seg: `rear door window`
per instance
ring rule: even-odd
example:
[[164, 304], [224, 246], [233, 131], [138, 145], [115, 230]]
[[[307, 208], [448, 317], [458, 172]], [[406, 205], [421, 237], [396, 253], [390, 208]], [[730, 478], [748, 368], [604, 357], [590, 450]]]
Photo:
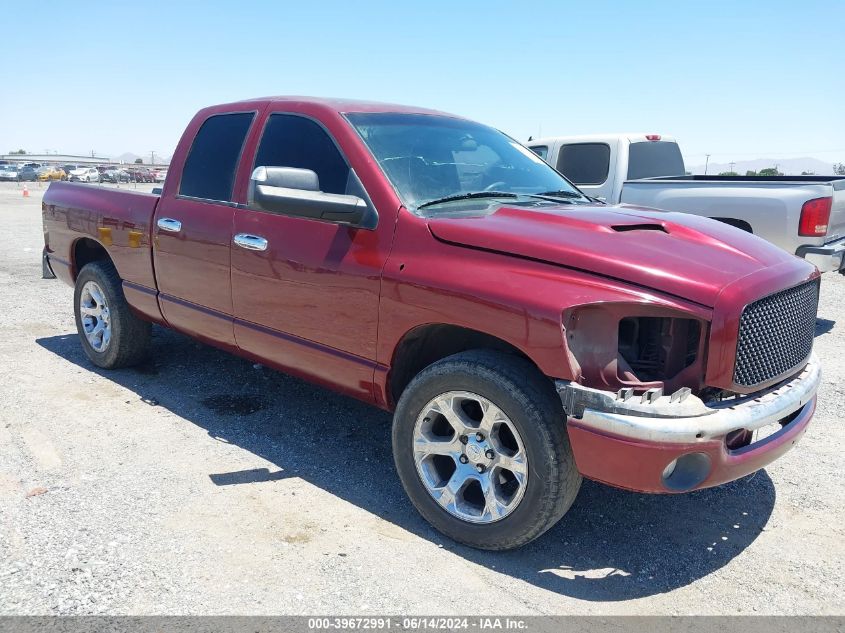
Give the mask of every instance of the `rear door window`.
[[599, 185], [605, 182], [609, 173], [610, 147], [604, 143], [579, 143], [564, 146], [560, 149], [556, 169], [576, 185]]
[[660, 177], [684, 175], [685, 169], [683, 158], [677, 143], [671, 142], [648, 141], [631, 143], [629, 150], [629, 162], [627, 179], [636, 179]]
[[180, 184], [179, 195], [189, 197], [215, 201], [231, 202], [235, 175], [245, 139], [255, 114], [254, 112], [213, 115], [208, 118], [197, 132], [185, 163]]

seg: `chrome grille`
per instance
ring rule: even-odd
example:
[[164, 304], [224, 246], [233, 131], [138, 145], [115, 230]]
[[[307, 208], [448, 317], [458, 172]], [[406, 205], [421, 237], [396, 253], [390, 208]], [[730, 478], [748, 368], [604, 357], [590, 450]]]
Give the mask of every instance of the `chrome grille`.
[[819, 293], [819, 283], [818, 279], [772, 294], [746, 306], [741, 316], [734, 374], [734, 383], [747, 387], [760, 384], [787, 373], [792, 369], [799, 369], [801, 364], [809, 355], [812, 349]]

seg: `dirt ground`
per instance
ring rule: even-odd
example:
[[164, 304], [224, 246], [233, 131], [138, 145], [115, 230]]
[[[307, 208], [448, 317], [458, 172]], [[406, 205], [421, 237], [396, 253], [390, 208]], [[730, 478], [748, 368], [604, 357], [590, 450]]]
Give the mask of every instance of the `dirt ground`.
[[72, 318], [72, 288], [41, 277], [40, 185], [25, 199], [18, 184], [1, 183], [0, 194], [0, 315], [0, 614], [376, 614], [812, 614], [845, 612], [845, 479], [841, 463], [845, 442], [845, 277], [829, 273], [824, 277], [815, 348], [825, 368], [816, 417], [799, 446], [764, 471], [720, 488], [679, 496], [641, 496], [586, 481], [571, 512], [545, 536], [518, 552], [484, 553], [453, 544], [426, 525], [406, 499], [392, 467], [388, 414], [156, 328], [154, 359], [138, 369], [104, 372], [85, 361]]

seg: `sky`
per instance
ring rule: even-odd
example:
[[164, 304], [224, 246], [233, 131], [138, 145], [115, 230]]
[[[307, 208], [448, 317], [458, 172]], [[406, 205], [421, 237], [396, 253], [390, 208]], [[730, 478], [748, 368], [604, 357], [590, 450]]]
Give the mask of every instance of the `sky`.
[[3, 58], [0, 68], [0, 153], [16, 149], [115, 156], [125, 152], [170, 156], [193, 112], [206, 105], [266, 95], [287, 94], [356, 98], [431, 107], [490, 124], [523, 141], [530, 136], [626, 132], [662, 133], [677, 137], [688, 164], [740, 160], [762, 157], [813, 157], [829, 162], [845, 162], [845, 0], [763, 1], [516, 1], [336, 2], [329, 0], [306, 2], [112, 0], [93, 4], [49, 0], [3, 3]]

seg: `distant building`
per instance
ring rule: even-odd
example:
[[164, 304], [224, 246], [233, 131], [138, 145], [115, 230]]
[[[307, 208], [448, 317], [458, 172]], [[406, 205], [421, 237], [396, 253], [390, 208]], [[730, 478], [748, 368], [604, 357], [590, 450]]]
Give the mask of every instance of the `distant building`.
[[[113, 159], [109, 157], [57, 154], [0, 154], [0, 163], [27, 163], [31, 162], [53, 164], [59, 165], [72, 164], [110, 165], [129, 164], [133, 163], [123, 163], [118, 159]], [[147, 160], [142, 164], [146, 167], [167, 167], [167, 163], [158, 163], [151, 165]]]
[[1, 154], [0, 160], [10, 162], [34, 162], [45, 163], [68, 164], [96, 164], [111, 163], [110, 157], [89, 156], [85, 156], [58, 154]]

